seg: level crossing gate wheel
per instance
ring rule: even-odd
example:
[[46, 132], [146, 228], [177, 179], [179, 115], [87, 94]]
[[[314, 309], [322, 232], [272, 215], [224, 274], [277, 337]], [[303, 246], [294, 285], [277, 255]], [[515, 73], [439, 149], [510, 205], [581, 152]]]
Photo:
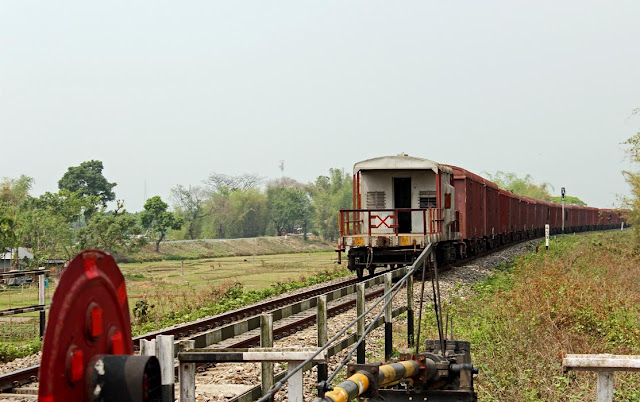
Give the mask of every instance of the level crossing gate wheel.
[[86, 383], [88, 361], [95, 355], [133, 355], [133, 347], [130, 324], [130, 317], [124, 278], [111, 255], [97, 250], [86, 250], [75, 257], [63, 272], [52, 301], [49, 319], [44, 338], [43, 351], [39, 374], [39, 401], [45, 402], [84, 401], [89, 399]]

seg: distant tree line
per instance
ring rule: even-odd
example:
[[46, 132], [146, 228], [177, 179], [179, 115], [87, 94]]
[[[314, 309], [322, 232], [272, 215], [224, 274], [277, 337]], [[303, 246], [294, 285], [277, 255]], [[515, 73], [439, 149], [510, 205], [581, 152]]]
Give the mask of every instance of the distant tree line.
[[[0, 183], [0, 251], [15, 250], [19, 247], [31, 248], [34, 258], [31, 265], [39, 265], [51, 258], [71, 258], [83, 249], [93, 248], [119, 254], [125, 254], [135, 251], [148, 242], [153, 242], [158, 252], [162, 241], [169, 239], [235, 238], [279, 235], [285, 233], [314, 234], [332, 242], [338, 237], [337, 212], [340, 208], [350, 208], [352, 201], [352, 176], [341, 169], [329, 169], [328, 175], [319, 175], [314, 182], [303, 184], [288, 176], [267, 181], [255, 174], [229, 175], [214, 172], [197, 185], [177, 185], [171, 189], [170, 205], [158, 196], [147, 199], [141, 212], [127, 213], [123, 200], [117, 199], [115, 192], [116, 183], [110, 182], [103, 176], [103, 162], [91, 160], [69, 168], [59, 181], [57, 193], [47, 192], [37, 197], [29, 195], [34, 179], [23, 175], [15, 179], [5, 178]], [[536, 184], [530, 175], [519, 177], [512, 173], [499, 172], [487, 176], [502, 188], [520, 195], [559, 203], [559, 198], [551, 195], [553, 188], [549, 183]], [[637, 209], [640, 181], [638, 173], [624, 172], [636, 198], [627, 201]], [[628, 140], [630, 157], [636, 162], [640, 162], [640, 133]], [[587, 205], [575, 197], [567, 197], [567, 204]], [[16, 252], [14, 265], [19, 266]]]
[[337, 227], [337, 211], [341, 208], [349, 208], [351, 204], [352, 182], [351, 175], [340, 169], [330, 169], [328, 175], [319, 176], [315, 182], [304, 184], [286, 176], [265, 182], [263, 178], [253, 174], [231, 176], [219, 173], [213, 173], [199, 185], [186, 186], [180, 185], [173, 187], [171, 192], [176, 214], [184, 220], [185, 224], [182, 229], [173, 233], [174, 237], [187, 239], [208, 238], [228, 238], [251, 237], [289, 233], [300, 233], [304, 236], [311, 232], [327, 240], [335, 240], [338, 234]]
[[[554, 187], [549, 183], [545, 182], [539, 183], [535, 183], [532, 176], [528, 174], [523, 177], [519, 177], [514, 173], [510, 173], [499, 171], [494, 174], [489, 173], [485, 173], [488, 178], [500, 187], [500, 188], [518, 195], [550, 202], [558, 203], [562, 202], [562, 196], [552, 196], [550, 192], [554, 191]], [[587, 204], [576, 196], [565, 196], [565, 204], [569, 205], [586, 206]]]
[[[37, 266], [52, 258], [70, 259], [81, 250], [92, 248], [120, 254], [131, 253], [151, 240], [158, 252], [161, 242], [168, 238], [183, 239], [252, 237], [288, 233], [315, 233], [328, 240], [334, 240], [338, 236], [336, 218], [338, 209], [351, 205], [351, 176], [340, 169], [330, 169], [329, 174], [318, 177], [314, 183], [303, 184], [291, 178], [285, 177], [264, 183], [261, 177], [251, 174], [232, 176], [213, 172], [201, 184], [189, 186], [178, 185], [171, 189], [172, 207], [157, 195], [146, 200], [143, 211], [130, 214], [125, 208], [124, 200], [117, 199], [115, 192], [116, 183], [110, 182], [103, 175], [102, 161], [90, 160], [69, 168], [58, 182], [58, 191], [45, 193], [37, 197], [30, 195], [34, 180], [24, 175], [17, 178], [4, 178], [0, 183], [0, 253], [21, 247], [30, 248], [35, 257], [28, 265]], [[19, 267], [18, 253], [14, 253], [13, 266]]]
[[[108, 182], [102, 173], [103, 165], [101, 161], [91, 160], [69, 168], [58, 183], [58, 193], [47, 192], [38, 197], [29, 195], [34, 179], [23, 175], [15, 179], [5, 178], [0, 184], [0, 251], [17, 251], [19, 247], [30, 248], [33, 254], [33, 261], [26, 262], [28, 266], [38, 266], [50, 259], [69, 259], [84, 249], [99, 249], [114, 253], [126, 253], [137, 249], [150, 240], [156, 241], [156, 250], [169, 229], [180, 229], [183, 220], [167, 210], [168, 206], [156, 196], [148, 200], [143, 212], [135, 214], [128, 213], [124, 207], [124, 201], [117, 199], [113, 190], [117, 183]], [[24, 263], [18, 260], [19, 254], [14, 252], [12, 265], [17, 268]], [[107, 203], [115, 201], [115, 208], [107, 209]]]

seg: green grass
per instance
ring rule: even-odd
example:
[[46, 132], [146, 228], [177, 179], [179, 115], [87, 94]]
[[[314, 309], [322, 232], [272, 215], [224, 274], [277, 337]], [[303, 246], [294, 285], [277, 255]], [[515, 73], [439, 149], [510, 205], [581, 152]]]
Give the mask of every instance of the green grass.
[[230, 257], [210, 259], [132, 263], [124, 263], [118, 264], [126, 279], [129, 304], [132, 309], [138, 300], [144, 300], [150, 305], [154, 305], [154, 309], [160, 316], [185, 307], [196, 308], [207, 303], [211, 293], [225, 289], [236, 283], [248, 290], [260, 290], [281, 283], [296, 281], [302, 276], [308, 276], [334, 269], [336, 255], [332, 252], [319, 252], [317, 253], [269, 255], [263, 256]]
[[20, 345], [18, 345], [11, 343], [0, 343], [0, 362], [7, 362], [13, 360], [17, 358], [28, 356], [38, 352], [42, 346], [41, 342], [38, 340], [31, 340]]
[[115, 255], [117, 262], [137, 262], [171, 260], [187, 260], [236, 256], [266, 255], [330, 251], [334, 249], [333, 245], [314, 237], [306, 241], [301, 236], [290, 236], [286, 237], [279, 236], [277, 237], [262, 237], [246, 239], [235, 239], [212, 241], [199, 241], [175, 243], [161, 243], [159, 253], [155, 252], [155, 244], [148, 244], [137, 252], [126, 255]]
[[[349, 274], [344, 267], [336, 264], [336, 252], [320, 252], [292, 253], [285, 254], [210, 258], [194, 260], [173, 260], [118, 264], [125, 278], [131, 316], [133, 321], [133, 331], [138, 334], [215, 314], [291, 290], [339, 276]], [[39, 312], [20, 315], [1, 323], [0, 343], [13, 347], [29, 346], [38, 335], [37, 321]], [[0, 288], [0, 310], [38, 304], [37, 283], [19, 288]], [[47, 300], [53, 294], [57, 281], [53, 278], [47, 291]], [[13, 351], [5, 355], [16, 355]], [[29, 322], [17, 322], [25, 319]]]
[[[206, 293], [204, 298], [199, 297], [189, 298], [184, 293], [177, 295], [165, 294], [163, 300], [169, 303], [174, 308], [169, 311], [163, 313], [158, 310], [156, 305], [149, 302], [150, 298], [140, 298], [133, 307], [133, 317], [135, 317], [133, 328], [134, 336], [173, 325], [196, 320], [246, 306], [283, 293], [320, 283], [349, 274], [347, 270], [343, 268], [334, 267], [330, 270], [319, 271], [310, 276], [302, 275], [296, 280], [287, 278], [283, 281], [275, 279], [279, 276], [273, 273], [264, 275], [264, 285], [275, 280], [270, 286], [261, 286], [253, 289], [246, 289], [240, 282], [236, 282], [212, 288]], [[187, 304], [180, 309], [181, 304]]]
[[[574, 236], [563, 236], [553, 241], [549, 252], [543, 251], [518, 258], [513, 266], [505, 266], [495, 274], [474, 286], [471, 296], [454, 299], [445, 306], [445, 310], [454, 315], [454, 331], [458, 339], [470, 341], [472, 345], [473, 363], [481, 369], [475, 385], [480, 400], [501, 401], [595, 400], [595, 373], [585, 372], [563, 374], [561, 368], [562, 358], [565, 354], [586, 353], [640, 354], [640, 262], [634, 253], [630, 233], [605, 232]], [[640, 400], [637, 375], [618, 372], [616, 376], [615, 400]], [[425, 332], [431, 337], [436, 337], [433, 314], [429, 313], [423, 323]]]

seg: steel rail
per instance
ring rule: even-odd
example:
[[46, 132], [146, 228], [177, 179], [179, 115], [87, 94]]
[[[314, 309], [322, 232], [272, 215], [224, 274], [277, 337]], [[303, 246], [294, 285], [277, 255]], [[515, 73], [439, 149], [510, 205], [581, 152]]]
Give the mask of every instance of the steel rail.
[[[263, 302], [192, 322], [178, 325], [173, 327], [166, 328], [139, 336], [133, 339], [134, 347], [138, 347], [142, 339], [148, 340], [153, 339], [158, 335], [173, 335], [177, 337], [184, 337], [194, 333], [216, 328], [242, 319], [257, 315], [263, 312], [275, 309], [288, 305], [297, 301], [303, 300], [341, 288], [350, 286], [360, 281], [356, 278], [352, 278], [340, 282], [305, 291], [288, 296]], [[18, 386], [33, 382], [38, 375], [39, 365], [35, 365], [30, 367], [7, 373], [0, 374], [0, 393], [4, 392]]]
[[348, 280], [313, 289], [276, 299], [263, 302], [248, 306], [196, 321], [178, 325], [173, 327], [166, 328], [139, 336], [133, 339], [134, 347], [138, 348], [141, 340], [149, 340], [154, 339], [158, 335], [173, 335], [176, 337], [185, 337], [194, 333], [200, 332], [215, 328], [246, 318], [258, 315], [263, 312], [275, 309], [298, 301], [303, 300], [335, 290], [344, 287], [358, 283], [358, 279], [353, 278]]
[[39, 365], [33, 366], [17, 370], [12, 372], [6, 373], [0, 375], [0, 396], [3, 391], [36, 381], [38, 375]]
[[[312, 325], [316, 324], [316, 312], [307, 316], [281, 326], [274, 328], [274, 340], [280, 339]], [[260, 335], [255, 335], [238, 341], [227, 346], [224, 348], [244, 348], [259, 345], [260, 339]], [[347, 310], [356, 304], [356, 299], [351, 299], [327, 309], [327, 315], [331, 317], [335, 316]], [[369, 293], [364, 297], [367, 299], [371, 299], [379, 296], [384, 293], [384, 289], [380, 289]]]
[[[339, 288], [352, 285], [361, 281], [355, 277], [348, 280], [306, 291], [289, 296], [245, 307], [200, 320], [163, 329], [142, 335], [133, 339], [134, 346], [138, 347], [141, 339], [149, 340], [154, 339], [158, 335], [173, 335], [177, 337], [184, 337], [194, 333], [204, 331], [222, 326], [241, 319], [257, 315], [263, 312], [287, 305], [294, 302], [332, 291]], [[15, 387], [35, 381], [38, 375], [39, 365], [29, 367], [0, 375], [0, 394]], [[537, 238], [528, 238], [503, 245], [442, 267], [439, 271], [444, 271], [501, 250]], [[233, 347], [247, 347], [242, 345]]]

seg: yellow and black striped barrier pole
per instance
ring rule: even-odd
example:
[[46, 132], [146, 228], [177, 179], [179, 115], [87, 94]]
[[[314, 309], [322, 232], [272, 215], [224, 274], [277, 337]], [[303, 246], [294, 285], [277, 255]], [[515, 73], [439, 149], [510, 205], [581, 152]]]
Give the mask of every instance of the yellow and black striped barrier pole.
[[[357, 372], [331, 390], [325, 393], [324, 398], [316, 398], [313, 402], [347, 402], [365, 393], [376, 380], [371, 372], [364, 370], [358, 370]], [[391, 385], [398, 381], [415, 376], [418, 372], [419, 366], [419, 362], [412, 360], [378, 366], [377, 377], [377, 382], [379, 387]]]

